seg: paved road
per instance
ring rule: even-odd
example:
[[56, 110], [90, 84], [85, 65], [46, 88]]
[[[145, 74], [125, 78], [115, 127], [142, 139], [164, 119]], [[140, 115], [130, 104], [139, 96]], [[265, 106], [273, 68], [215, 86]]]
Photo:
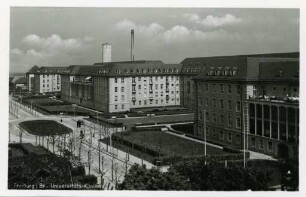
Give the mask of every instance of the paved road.
[[[53, 151], [52, 140], [47, 138], [36, 138], [35, 136], [28, 133], [19, 128], [18, 123], [28, 120], [51, 120], [60, 121], [62, 118], [62, 124], [72, 129], [73, 132], [65, 137], [63, 136], [57, 136], [55, 140], [55, 144], [54, 148], [55, 154], [62, 154], [61, 150], [65, 147], [66, 149], [71, 150], [75, 156], [80, 157], [80, 162], [86, 164], [86, 174], [93, 174], [98, 177], [102, 177], [102, 167], [103, 169], [104, 187], [106, 190], [110, 184], [109, 188], [114, 187], [116, 180], [119, 182], [123, 180], [126, 171], [133, 163], [146, 164], [147, 168], [151, 168], [153, 165], [146, 161], [142, 161], [141, 159], [128, 154], [120, 150], [110, 147], [107, 152], [106, 145], [100, 142], [100, 146], [98, 139], [110, 136], [113, 132], [121, 132], [123, 128], [117, 128], [102, 126], [86, 120], [83, 117], [79, 116], [75, 118], [65, 116], [61, 117], [53, 115], [45, 115], [41, 114], [27, 106], [25, 106], [17, 102], [10, 98], [10, 103], [9, 140], [11, 142], [28, 142], [34, 144], [41, 145], [47, 148], [48, 147], [51, 152]], [[80, 119], [84, 120], [84, 124], [81, 128], [77, 128], [76, 120]], [[79, 136], [80, 130], [84, 131], [85, 135], [84, 139], [81, 140]], [[99, 168], [99, 148], [100, 150], [100, 171]], [[101, 179], [99, 178], [97, 183], [101, 184]], [[102, 166], [102, 159], [103, 161], [103, 167]]]

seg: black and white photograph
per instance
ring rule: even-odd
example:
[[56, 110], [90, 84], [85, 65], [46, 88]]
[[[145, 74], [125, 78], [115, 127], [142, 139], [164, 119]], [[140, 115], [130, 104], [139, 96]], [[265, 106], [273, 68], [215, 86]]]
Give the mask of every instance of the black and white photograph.
[[72, 6], [9, 6], [9, 62], [7, 70], [9, 85], [2, 105], [7, 105], [8, 115], [5, 143], [7, 149], [3, 150], [6, 159], [1, 161], [7, 165], [6, 191], [93, 191], [97, 192], [108, 191], [242, 191], [246, 192], [261, 191], [298, 193], [300, 189], [300, 125], [300, 9], [295, 7], [240, 8], [236, 7], [151, 7], [116, 6], [112, 7], [76, 7]]

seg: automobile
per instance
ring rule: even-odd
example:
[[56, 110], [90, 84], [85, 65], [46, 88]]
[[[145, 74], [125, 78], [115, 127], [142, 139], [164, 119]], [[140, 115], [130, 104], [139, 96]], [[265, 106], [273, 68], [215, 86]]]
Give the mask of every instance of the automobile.
[[168, 131], [168, 128], [164, 127], [160, 129], [162, 130], [161, 131], [165, 132]]

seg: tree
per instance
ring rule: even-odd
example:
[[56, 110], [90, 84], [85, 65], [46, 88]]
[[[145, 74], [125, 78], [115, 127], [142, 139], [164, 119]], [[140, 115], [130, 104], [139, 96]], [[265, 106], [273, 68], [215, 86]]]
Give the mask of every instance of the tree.
[[269, 170], [262, 168], [257, 168], [253, 166], [246, 168], [238, 165], [234, 165], [230, 167], [224, 167], [224, 165], [220, 163], [214, 162], [208, 163], [206, 166], [203, 159], [196, 159], [189, 161], [182, 161], [175, 164], [170, 167], [169, 172], [175, 172], [185, 177], [185, 179], [190, 180], [190, 185], [192, 190], [211, 191], [232, 191], [249, 190], [247, 189], [256, 190], [268, 190], [269, 177], [271, 173]]
[[125, 177], [124, 181], [120, 184], [119, 183], [118, 189], [121, 190], [188, 190], [190, 189], [188, 181], [182, 176], [177, 173], [173, 172], [162, 172], [158, 169], [154, 167], [150, 169], [146, 169], [146, 165], [140, 166], [138, 164], [134, 164], [130, 169]]
[[93, 185], [97, 184], [97, 177], [93, 175], [86, 175], [79, 181], [83, 184], [86, 184]]

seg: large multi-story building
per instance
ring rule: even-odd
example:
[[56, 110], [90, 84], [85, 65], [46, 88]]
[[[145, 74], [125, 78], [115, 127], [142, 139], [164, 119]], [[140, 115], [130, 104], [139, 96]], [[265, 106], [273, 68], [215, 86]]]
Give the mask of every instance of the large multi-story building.
[[61, 67], [39, 67], [35, 66], [30, 69], [30, 71], [26, 73], [27, 82], [28, 90], [34, 93], [41, 93], [60, 92], [61, 90], [61, 72], [67, 68]]
[[28, 91], [33, 91], [34, 83], [34, 74], [39, 67], [35, 65], [36, 66], [34, 66], [26, 73], [27, 87]]
[[206, 67], [214, 66], [216, 61], [220, 61], [224, 63], [221, 64], [227, 65], [226, 64], [227, 59], [233, 59], [235, 56], [236, 60], [239, 57], [243, 58], [247, 56], [248, 57], [268, 57], [273, 58], [271, 57], [288, 58], [297, 58], [299, 57], [299, 53], [294, 52], [292, 53], [283, 53], [261, 54], [248, 55], [230, 56], [226, 56], [208, 57], [202, 58], [204, 57], [188, 58], [184, 59], [181, 63], [182, 64], [181, 77], [181, 105], [185, 107], [190, 109], [195, 110], [196, 107], [195, 102], [195, 85], [193, 79], [194, 78], [200, 75], [202, 74], [200, 73], [206, 72]]
[[[206, 139], [214, 143], [218, 143], [237, 148], [243, 148], [244, 137], [246, 136], [246, 147], [250, 150], [257, 151], [276, 156], [280, 154], [279, 150], [284, 151], [280, 146], [284, 146], [289, 155], [296, 155], [297, 153], [299, 126], [299, 104], [298, 100], [299, 94], [299, 58], [270, 57], [268, 55], [216, 57], [208, 58], [195, 58], [194, 62], [201, 62], [204, 64], [199, 71], [201, 74], [194, 79], [195, 87], [194, 93], [195, 115], [195, 124], [194, 135], [203, 138], [206, 132]], [[188, 71], [183, 69], [183, 74]]]
[[62, 89], [61, 94], [63, 99], [67, 101], [109, 113], [130, 111], [131, 109], [138, 108], [174, 106], [180, 105], [180, 74], [181, 64], [165, 64], [160, 61], [127, 61], [123, 62], [97, 63], [92, 66], [71, 66], [67, 69], [67, 73], [62, 75]]

